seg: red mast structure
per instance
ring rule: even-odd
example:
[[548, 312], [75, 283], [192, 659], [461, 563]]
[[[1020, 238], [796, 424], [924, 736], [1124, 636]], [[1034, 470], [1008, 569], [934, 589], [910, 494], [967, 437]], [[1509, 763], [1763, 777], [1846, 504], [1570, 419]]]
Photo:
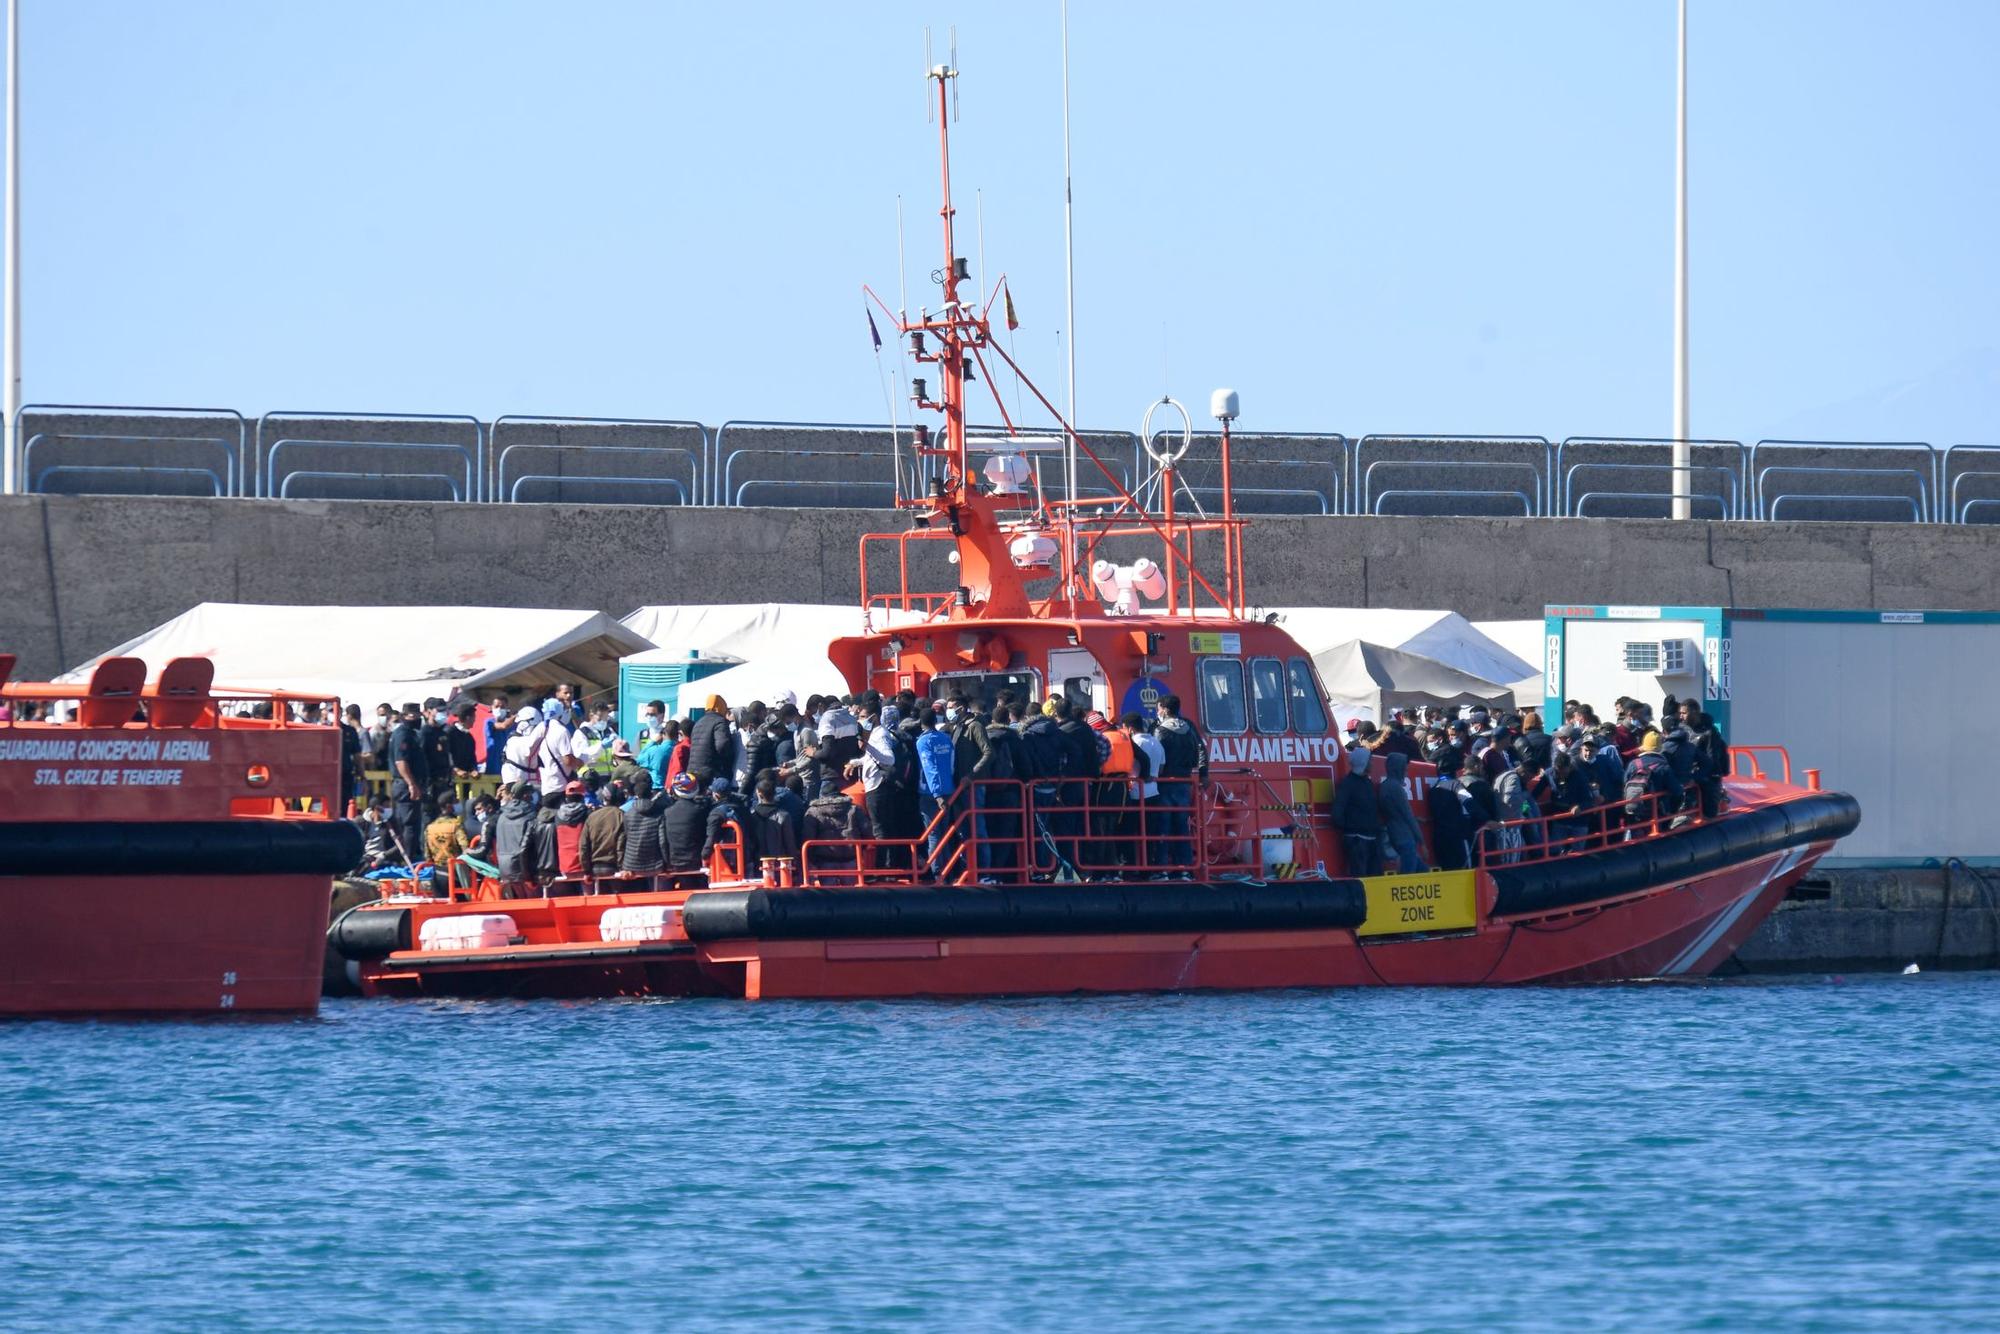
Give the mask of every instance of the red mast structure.
[[[1223, 514], [1186, 519], [1174, 514], [1177, 453], [1153, 455], [1161, 467], [1162, 513], [1150, 512], [994, 338], [990, 314], [1006, 282], [1004, 274], [980, 305], [966, 299], [970, 265], [955, 249], [949, 129], [958, 69], [942, 63], [928, 69], [929, 97], [938, 125], [943, 266], [931, 275], [942, 291], [938, 311], [894, 312], [870, 289], [863, 290], [897, 329], [911, 358], [930, 373], [912, 377], [916, 452], [927, 487], [923, 495], [898, 497], [897, 507], [912, 514], [912, 531], [863, 537], [860, 556], [864, 609], [922, 613], [928, 619], [1098, 618], [1111, 614], [1240, 620], [1246, 612], [1239, 519], [1234, 513], [1228, 416], [1223, 417], [1220, 481]], [[995, 367], [1005, 367], [1057, 425], [1053, 443], [1067, 443], [1097, 472], [1096, 494], [1046, 496], [1030, 455], [1052, 439], [1023, 430], [997, 388]], [[1164, 604], [1142, 609], [1129, 599], [1122, 607], [1097, 576], [1118, 568], [1106, 557], [1136, 552], [1156, 566], [1164, 584]], [[958, 586], [947, 591], [911, 587], [911, 543], [942, 540], [953, 542]], [[984, 380], [1003, 427], [990, 437], [971, 433], [967, 385]], [[895, 545], [898, 577], [892, 591], [871, 580], [869, 556], [886, 544]], [[992, 458], [975, 474], [974, 446], [992, 448]], [[1056, 582], [1044, 593], [1029, 586], [1051, 577]], [[942, 415], [937, 427], [920, 419], [927, 412]], [[1219, 576], [1204, 568], [1205, 560], [1219, 561]]]

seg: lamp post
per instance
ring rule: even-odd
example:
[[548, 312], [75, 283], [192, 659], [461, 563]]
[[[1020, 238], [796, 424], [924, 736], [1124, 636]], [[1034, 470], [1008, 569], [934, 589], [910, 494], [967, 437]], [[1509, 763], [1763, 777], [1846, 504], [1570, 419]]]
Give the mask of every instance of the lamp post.
[[1672, 462], [1672, 518], [1682, 521], [1691, 517], [1691, 448], [1689, 442], [1688, 287], [1687, 112], [1687, 0], [1680, 0], [1678, 73], [1674, 328], [1674, 400]]
[[5, 293], [4, 337], [0, 337], [0, 375], [4, 375], [4, 423], [0, 423], [0, 494], [15, 494], [21, 490], [18, 418], [21, 401], [21, 326], [19, 204], [19, 0], [7, 0], [7, 97], [5, 119], [4, 247]]

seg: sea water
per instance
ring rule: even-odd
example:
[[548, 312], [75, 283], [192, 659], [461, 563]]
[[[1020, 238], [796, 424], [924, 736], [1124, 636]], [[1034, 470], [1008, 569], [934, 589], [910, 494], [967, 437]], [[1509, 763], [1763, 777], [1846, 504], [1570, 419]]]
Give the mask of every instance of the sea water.
[[1927, 976], [1503, 991], [1409, 990], [850, 1004], [333, 1002], [317, 1020], [274, 1023], [18, 1023], [0, 1026], [0, 1327], [318, 1328], [391, 1327], [1134, 1329], [1301, 1327], [1933, 1328], [2000, 1323], [2000, 978]]

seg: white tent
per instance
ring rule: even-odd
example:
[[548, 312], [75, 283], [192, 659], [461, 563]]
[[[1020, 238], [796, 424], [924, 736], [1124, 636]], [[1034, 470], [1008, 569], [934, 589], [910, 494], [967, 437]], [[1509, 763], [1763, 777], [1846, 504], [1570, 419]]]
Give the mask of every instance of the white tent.
[[734, 657], [751, 663], [764, 656], [795, 657], [808, 645], [817, 647], [813, 657], [823, 657], [825, 645], [834, 638], [861, 633], [862, 615], [859, 606], [782, 603], [755, 603], [678, 606], [644, 606], [622, 618], [622, 624], [661, 648], [662, 654], [679, 661], [696, 651], [703, 657]]
[[1379, 723], [1391, 709], [1416, 705], [1438, 705], [1451, 708], [1476, 702], [1502, 707], [1513, 707], [1513, 691], [1415, 653], [1352, 639], [1314, 655], [1314, 660], [1336, 718], [1342, 723], [1352, 716]]
[[[746, 663], [773, 656], [789, 661], [808, 655], [816, 662], [826, 655], [826, 646], [838, 638], [862, 632], [862, 609], [850, 602], [831, 607], [819, 602], [726, 602], [712, 606], [641, 606], [621, 623], [660, 646], [660, 660], [681, 660], [694, 651], [704, 658], [742, 658]], [[875, 612], [875, 630], [923, 619], [917, 612]]]
[[1309, 654], [1318, 654], [1341, 643], [1356, 640], [1417, 654], [1490, 682], [1509, 683], [1535, 673], [1540, 653], [1532, 652], [1524, 660], [1512, 646], [1502, 644], [1455, 612], [1436, 610], [1298, 607], [1280, 609], [1284, 627]]
[[[812, 693], [844, 693], [849, 686], [825, 654], [831, 640], [863, 633], [863, 617], [859, 606], [783, 603], [642, 607], [622, 619], [624, 624], [662, 647], [627, 658], [628, 665], [658, 665], [687, 661], [692, 653], [704, 659], [733, 659], [742, 664], [700, 679], [694, 693], [703, 699], [710, 693], [720, 694], [734, 706], [761, 699], [768, 703], [780, 690], [791, 689], [802, 703]], [[924, 619], [916, 613], [877, 612], [873, 619], [877, 629]]]
[[472, 607], [336, 607], [204, 603], [62, 676], [61, 681], [84, 681], [103, 656], [141, 657], [154, 675], [174, 656], [205, 656], [215, 661], [218, 687], [249, 687], [333, 694], [370, 712], [378, 703], [400, 704], [468, 692], [547, 687], [569, 680], [589, 694], [615, 687], [619, 658], [651, 646], [641, 636], [603, 613], [579, 610]]
[[1511, 620], [1484, 620], [1471, 623], [1475, 629], [1533, 667], [1543, 662], [1546, 650], [1544, 620], [1538, 618]]
[[684, 689], [682, 713], [687, 712], [686, 702], [697, 704], [712, 694], [718, 694], [734, 708], [760, 700], [770, 705], [783, 692], [790, 690], [801, 707], [812, 694], [844, 694], [849, 688], [844, 678], [822, 653], [816, 656], [802, 652], [791, 658], [768, 656], [703, 677]]

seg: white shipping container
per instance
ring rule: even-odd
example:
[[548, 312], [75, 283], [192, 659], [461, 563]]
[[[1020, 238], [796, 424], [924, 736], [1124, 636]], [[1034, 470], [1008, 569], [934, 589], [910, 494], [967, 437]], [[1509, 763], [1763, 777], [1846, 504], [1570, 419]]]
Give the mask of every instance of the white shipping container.
[[[2000, 614], [1960, 612], [1805, 611], [1704, 608], [1550, 607], [1544, 625], [1549, 644], [1546, 687], [1553, 728], [1565, 698], [1591, 703], [1608, 722], [1615, 698], [1628, 695], [1658, 707], [1664, 694], [1696, 695], [1732, 745], [1783, 745], [1792, 759], [1794, 783], [1805, 784], [1805, 769], [1818, 769], [1823, 787], [1853, 794], [1863, 808], [1860, 829], [1838, 844], [1823, 865], [1908, 865], [1952, 858], [2000, 866], [2000, 821], [1992, 818], [1985, 762], [2000, 751], [2000, 709], [1994, 708], [1992, 683], [2000, 677]], [[1677, 641], [1689, 646], [1690, 672], [1643, 671], [1628, 666], [1626, 645]], [[1664, 668], [1670, 657], [1633, 653], [1631, 661]]]

